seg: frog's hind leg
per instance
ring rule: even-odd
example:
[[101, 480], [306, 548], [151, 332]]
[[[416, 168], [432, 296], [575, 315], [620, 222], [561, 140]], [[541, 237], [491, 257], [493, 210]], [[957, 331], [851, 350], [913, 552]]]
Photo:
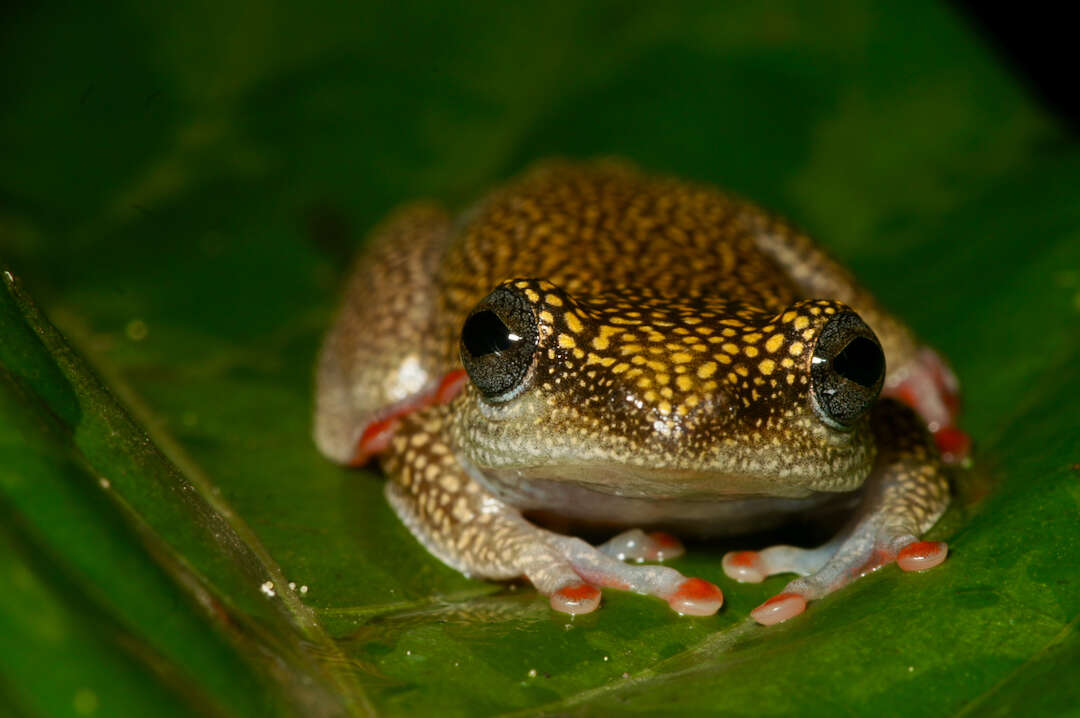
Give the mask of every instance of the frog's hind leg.
[[316, 370], [316, 407], [313, 438], [323, 454], [341, 463], [363, 464], [370, 456], [386, 448], [402, 415], [448, 397], [453, 388], [452, 367], [441, 348], [444, 337], [435, 337], [429, 325], [438, 308], [434, 277], [451, 231], [451, 220], [445, 212], [433, 205], [415, 204], [397, 210], [370, 236], [354, 265], [338, 315], [322, 346]]
[[935, 523], [947, 507], [950, 496], [944, 470], [930, 435], [914, 412], [895, 401], [885, 399], [874, 411], [871, 419], [880, 452], [872, 475], [867, 482], [861, 504], [847, 526], [837, 537], [820, 547], [808, 550], [787, 546], [775, 546], [759, 551], [733, 552], [724, 557], [723, 566], [728, 576], [740, 581], [757, 582], [774, 573], [794, 572], [802, 576], [787, 584], [784, 590], [755, 609], [751, 614], [758, 622], [768, 625], [788, 619], [804, 611], [808, 601], [823, 597], [862, 576], [894, 561], [905, 571], [927, 570], [940, 564], [947, 556], [947, 545], [942, 542], [919, 541], [919, 536]]
[[441, 435], [450, 410], [445, 406], [436, 406], [405, 418], [383, 463], [392, 480], [387, 487], [388, 500], [409, 529], [430, 552], [448, 565], [470, 576], [502, 580], [523, 577], [529, 579], [555, 610], [571, 614], [592, 612], [599, 604], [601, 588], [612, 587], [660, 597], [681, 614], [712, 615], [722, 606], [722, 594], [716, 586], [698, 578], [688, 578], [670, 567], [628, 565], [580, 539], [551, 532], [529, 523], [515, 508], [497, 499], [466, 473]]

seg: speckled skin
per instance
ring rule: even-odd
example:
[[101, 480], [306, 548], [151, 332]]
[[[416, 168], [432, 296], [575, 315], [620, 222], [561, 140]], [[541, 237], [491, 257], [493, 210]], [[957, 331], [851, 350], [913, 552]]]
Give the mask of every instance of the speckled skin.
[[[921, 386], [917, 407], [933, 427], [952, 423], [948, 402], [926, 377], [926, 349], [839, 266], [793, 227], [754, 206], [709, 188], [646, 175], [619, 164], [548, 164], [493, 194], [455, 222], [439, 209], [421, 204], [402, 210], [379, 229], [358, 262], [318, 365], [315, 439], [323, 452], [340, 463], [360, 463], [377, 451], [390, 477], [388, 499], [413, 533], [436, 556], [467, 574], [499, 580], [527, 576], [558, 610], [581, 612], [596, 608], [595, 586], [615, 586], [661, 596], [683, 613], [712, 613], [720, 596], [667, 567], [625, 565], [618, 558], [661, 558], [665, 539], [629, 532], [598, 548], [538, 527], [522, 518], [520, 511], [538, 509], [572, 518], [619, 524], [687, 524], [699, 532], [740, 531], [844, 497], [858, 497], [859, 507], [846, 531], [820, 550], [763, 550], [755, 573], [728, 567], [729, 574], [746, 581], [786, 570], [807, 574], [787, 587], [807, 600], [823, 596], [865, 571], [892, 560], [938, 519], [948, 502], [947, 482], [924, 419], [889, 398], [845, 426], [822, 412], [813, 368], [824, 326], [840, 317], [883, 349], [887, 361], [886, 394], [902, 384]], [[502, 353], [485, 355], [497, 377], [516, 376], [498, 396], [485, 395], [477, 376], [453, 397], [462, 364], [464, 320], [487, 309], [505, 314], [507, 302], [519, 308], [529, 331], [519, 374], [506, 373]], [[477, 359], [469, 371], [485, 371]]]

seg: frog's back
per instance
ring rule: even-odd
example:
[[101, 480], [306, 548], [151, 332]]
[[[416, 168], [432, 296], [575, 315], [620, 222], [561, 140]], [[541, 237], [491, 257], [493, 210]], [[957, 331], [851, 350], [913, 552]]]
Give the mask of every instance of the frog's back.
[[454, 222], [428, 205], [400, 212], [376, 232], [355, 268], [338, 320], [328, 336], [318, 365], [315, 439], [324, 453], [340, 461], [362, 461], [383, 447], [379, 440], [369, 440], [397, 417], [440, 399], [448, 376], [462, 377], [458, 346], [461, 327], [470, 310], [499, 283], [512, 278], [539, 278], [555, 285], [580, 302], [633, 316], [637, 307], [648, 305], [718, 314], [740, 311], [774, 314], [804, 297], [832, 298], [857, 307], [878, 333], [887, 354], [909, 341], [901, 325], [894, 330], [872, 299], [856, 286], [849, 274], [817, 249], [807, 237], [756, 206], [707, 187], [663, 177], [651, 177], [620, 163], [547, 163], [493, 193]]
[[445, 290], [450, 318], [457, 321], [499, 282], [512, 277], [542, 277], [573, 295], [585, 297], [615, 293], [662, 297], [674, 300], [708, 302], [715, 299], [742, 303], [769, 311], [780, 310], [800, 295], [796, 286], [772, 259], [759, 249], [755, 237], [765, 232], [791, 231], [758, 208], [709, 188], [667, 178], [647, 176], [621, 164], [608, 163], [588, 165], [552, 164], [539, 167], [505, 189], [495, 192], [471, 212], [449, 245], [438, 279]]

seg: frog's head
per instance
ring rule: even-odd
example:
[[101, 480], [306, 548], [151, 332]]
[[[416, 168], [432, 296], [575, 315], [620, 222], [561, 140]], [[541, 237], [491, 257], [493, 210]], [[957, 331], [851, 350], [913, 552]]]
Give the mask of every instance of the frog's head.
[[697, 298], [675, 299], [629, 290], [576, 297], [545, 280], [515, 279], [501, 283], [470, 312], [462, 327], [460, 352], [471, 381], [453, 416], [453, 437], [464, 459], [487, 475], [564, 481], [623, 496], [690, 499], [759, 495], [803, 497], [812, 491], [841, 491], [856, 488], [868, 474], [875, 452], [866, 414], [878, 397], [885, 374], [885, 356], [872, 330], [846, 304], [825, 300], [800, 300], [776, 315], [736, 303]]

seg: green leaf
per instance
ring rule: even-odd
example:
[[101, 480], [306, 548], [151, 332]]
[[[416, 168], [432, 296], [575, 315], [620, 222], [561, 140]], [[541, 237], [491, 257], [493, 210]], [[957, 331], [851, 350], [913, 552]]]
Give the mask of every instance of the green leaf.
[[[239, 3], [223, 8], [114, 3], [11, 9], [0, 30], [6, 101], [0, 112], [0, 256], [11, 270], [0, 293], [0, 670], [0, 715], [450, 715], [618, 712], [764, 714], [1064, 714], [1080, 703], [1072, 677], [1080, 668], [1080, 449], [1080, 150], [1036, 105], [958, 15], [928, 2], [888, 6], [853, 1], [840, 4], [674, 5], [476, 3], [420, 7]], [[739, 540], [696, 545], [675, 566], [722, 585], [729, 602], [716, 618], [678, 618], [661, 601], [609, 591], [601, 611], [574, 619], [552, 613], [530, 588], [469, 581], [419, 548], [384, 503], [381, 476], [332, 466], [310, 443], [312, 366], [350, 255], [368, 229], [396, 204], [425, 196], [462, 208], [490, 186], [549, 155], [627, 157], [645, 167], [721, 185], [783, 212], [818, 236], [892, 307], [952, 360], [966, 388], [965, 426], [978, 442], [973, 468], [955, 473], [957, 501], [931, 535], [950, 542], [950, 560], [925, 575], [879, 570], [779, 627], [761, 628], [748, 619], [749, 610], [784, 585], [784, 577], [747, 587], [724, 579], [719, 558]]]

